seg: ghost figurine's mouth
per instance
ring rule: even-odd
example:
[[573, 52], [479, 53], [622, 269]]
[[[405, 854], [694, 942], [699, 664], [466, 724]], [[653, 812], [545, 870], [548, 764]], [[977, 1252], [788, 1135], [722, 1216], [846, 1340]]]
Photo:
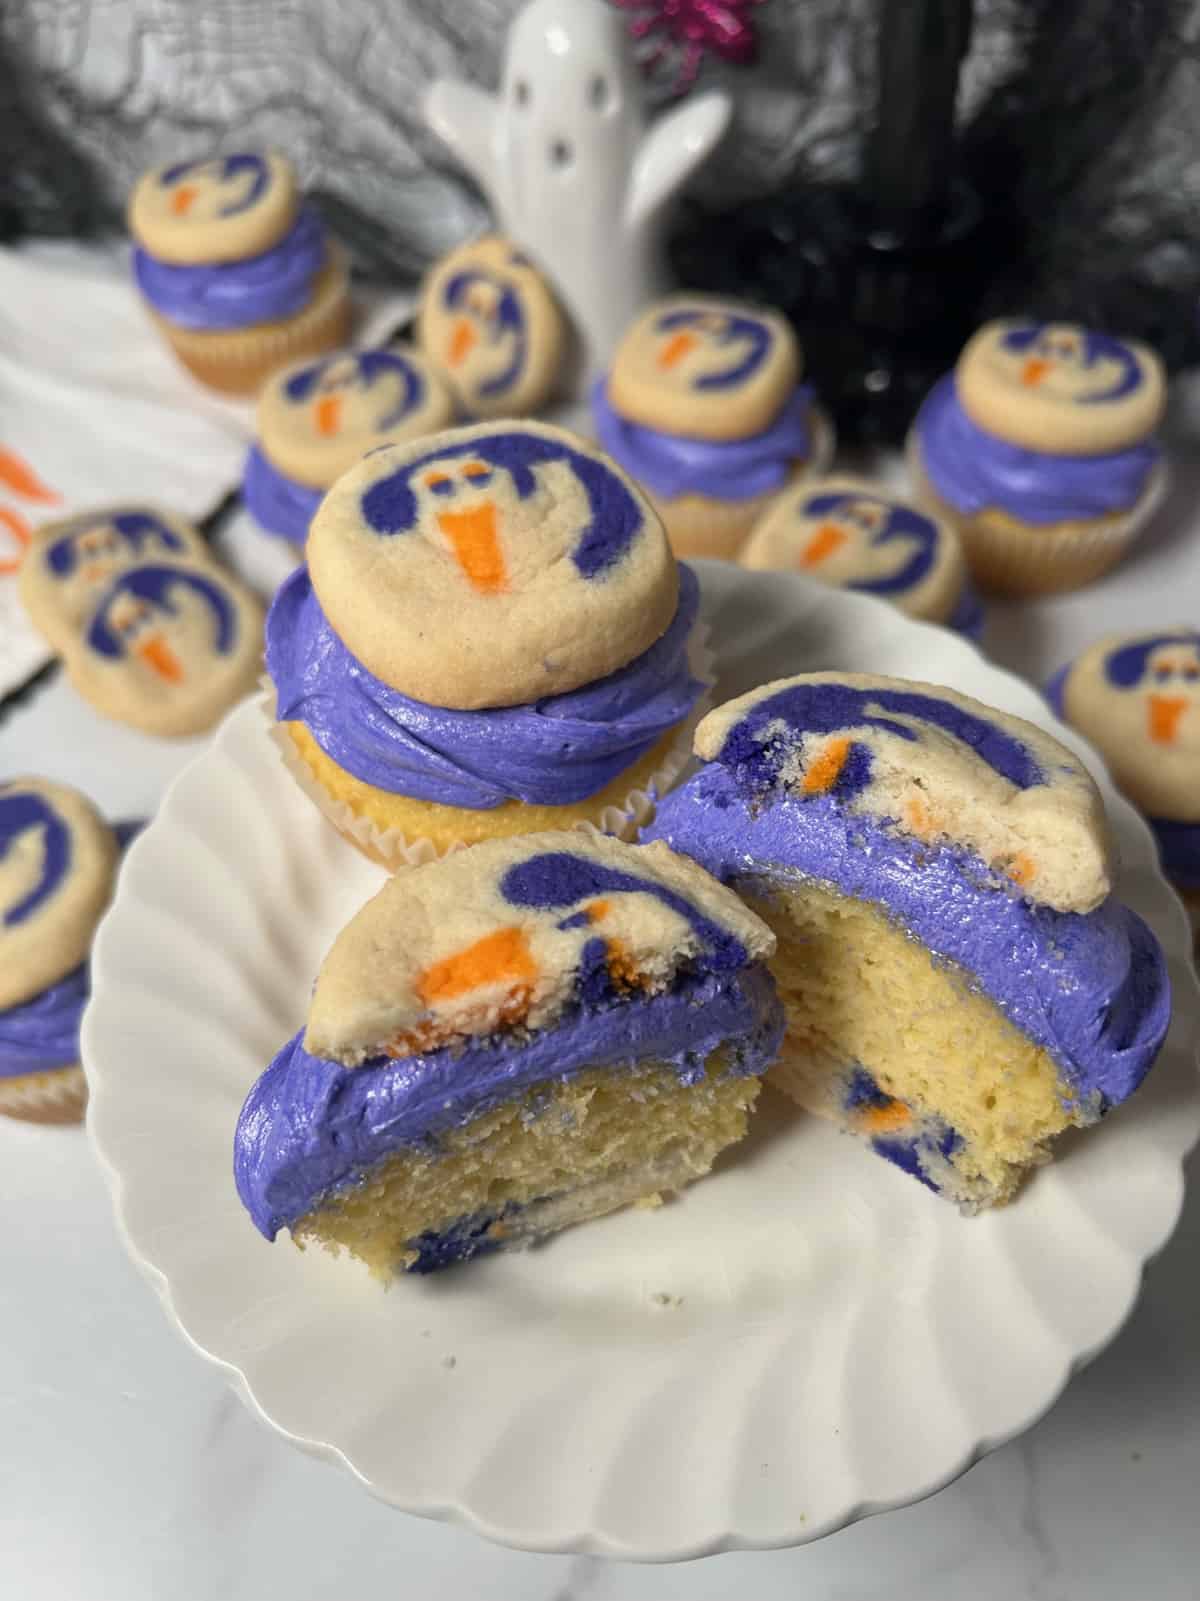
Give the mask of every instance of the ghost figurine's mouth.
[[846, 543], [849, 535], [835, 523], [824, 523], [817, 528], [800, 553], [800, 565], [804, 568], [819, 566]]
[[339, 431], [341, 424], [342, 400], [340, 395], [322, 395], [316, 402], [314, 420], [317, 433], [325, 437], [333, 436]]
[[1188, 698], [1181, 696], [1167, 696], [1152, 694], [1148, 701], [1148, 714], [1149, 736], [1156, 743], [1173, 744], [1177, 737], [1179, 723], [1188, 706]]
[[471, 508], [459, 511], [442, 510], [436, 514], [438, 526], [463, 572], [475, 589], [484, 594], [501, 594], [507, 587], [507, 571], [499, 536], [497, 509], [492, 501], [483, 501]]
[[177, 655], [163, 636], [157, 634], [148, 636], [136, 645], [137, 656], [158, 676], [170, 683], [180, 683], [184, 677], [183, 667]]
[[459, 318], [454, 322], [451, 332], [447, 358], [448, 364], [452, 367], [459, 367], [468, 358], [476, 343], [477, 335], [473, 325], [467, 318]]

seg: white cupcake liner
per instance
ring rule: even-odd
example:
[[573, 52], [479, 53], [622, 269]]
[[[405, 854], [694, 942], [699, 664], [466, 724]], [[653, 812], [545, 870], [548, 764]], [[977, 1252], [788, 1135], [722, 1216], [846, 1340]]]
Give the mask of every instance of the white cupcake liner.
[[50, 1124], [70, 1124], [82, 1121], [87, 1102], [87, 1086], [81, 1067], [76, 1065], [0, 1079], [0, 1115], [31, 1122]]
[[[456, 841], [443, 848], [426, 837], [410, 837], [398, 828], [383, 829], [328, 793], [318, 781], [287, 731], [287, 725], [276, 720], [276, 693], [269, 679], [263, 678], [261, 706], [272, 739], [288, 771], [300, 787], [338, 831], [352, 839], [363, 852], [391, 870], [435, 860], [467, 847], [467, 842]], [[662, 760], [646, 786], [632, 789], [621, 806], [610, 805], [601, 812], [599, 822], [581, 819], [568, 827], [593, 836], [608, 836], [631, 842], [653, 821], [658, 800], [672, 788], [692, 758], [692, 742], [696, 726], [710, 707], [714, 675], [714, 658], [709, 641], [709, 624], [699, 616], [687, 644], [691, 674], [705, 686], [690, 713], [676, 728]]]

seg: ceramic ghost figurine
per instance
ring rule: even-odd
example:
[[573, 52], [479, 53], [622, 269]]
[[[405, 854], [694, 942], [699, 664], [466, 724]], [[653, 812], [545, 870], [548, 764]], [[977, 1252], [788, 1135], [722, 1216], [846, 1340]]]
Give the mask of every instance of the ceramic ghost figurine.
[[531, 0], [509, 30], [500, 94], [493, 96], [465, 83], [439, 79], [432, 86], [425, 103], [425, 118], [487, 192], [500, 230], [528, 250], [551, 279], [575, 321], [583, 346], [578, 385], [601, 369], [636, 311], [666, 287], [659, 225], [667, 202], [714, 147], [729, 120], [730, 100], [719, 90], [692, 97], [648, 127], [626, 19], [599, 0]]

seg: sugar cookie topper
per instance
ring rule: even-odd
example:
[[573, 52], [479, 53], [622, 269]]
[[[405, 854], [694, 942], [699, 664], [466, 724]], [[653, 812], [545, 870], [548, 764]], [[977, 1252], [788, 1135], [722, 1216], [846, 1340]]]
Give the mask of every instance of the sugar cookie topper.
[[535, 423], [503, 423], [453, 430], [419, 442], [383, 448], [343, 476], [325, 498], [311, 526], [307, 554], [314, 591], [335, 632], [374, 676], [418, 700], [463, 709], [517, 704], [569, 690], [614, 671], [645, 651], [669, 626], [677, 603], [678, 575], [659, 521], [637, 488], [611, 461], [567, 431]]
[[217, 263], [243, 259], [265, 252], [283, 236], [295, 218], [299, 201], [295, 174], [288, 160], [274, 152], [241, 151], [214, 157], [172, 162], [144, 174], [135, 187], [129, 205], [129, 226], [137, 242], [159, 260], [180, 265]]
[[369, 451], [383, 444], [426, 435], [445, 427], [453, 419], [454, 404], [446, 384], [426, 360], [414, 351], [364, 349], [338, 351], [317, 360], [308, 359], [290, 366], [273, 376], [260, 393], [257, 416], [260, 447], [280, 472], [310, 487], [325, 489]]
[[785, 320], [774, 311], [703, 295], [677, 295], [653, 304], [635, 320], [616, 349], [608, 380], [608, 399], [616, 412], [647, 428], [698, 438], [718, 440], [745, 438], [768, 428], [797, 385], [801, 359], [795, 337]]
[[115, 836], [84, 797], [68, 787], [33, 778], [19, 778], [0, 785], [0, 1010], [25, 1002], [78, 966], [85, 959], [95, 926], [110, 897], [117, 852]]
[[955, 375], [959, 402], [978, 426], [1008, 442], [1047, 454], [1103, 455], [1140, 442], [1158, 425], [1165, 403], [1165, 374], [1160, 360], [1149, 347], [1071, 324], [1012, 319], [987, 323], [970, 340], [960, 356]]
[[462, 409], [471, 417], [511, 416], [537, 409], [553, 390], [566, 352], [567, 327], [550, 286], [525, 253], [505, 239], [492, 234], [459, 247], [433, 268], [423, 290], [419, 315], [419, 335], [422, 348], [453, 389]]

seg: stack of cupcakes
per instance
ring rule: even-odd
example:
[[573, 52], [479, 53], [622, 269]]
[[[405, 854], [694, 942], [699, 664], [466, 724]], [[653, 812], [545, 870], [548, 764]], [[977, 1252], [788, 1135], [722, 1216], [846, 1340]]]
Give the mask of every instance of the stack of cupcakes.
[[209, 386], [231, 393], [253, 393], [270, 373], [285, 363], [331, 349], [344, 341], [349, 326], [348, 273], [340, 254], [332, 246], [314, 209], [301, 198], [293, 168], [281, 154], [245, 151], [206, 160], [170, 163], [146, 173], [134, 188], [129, 207], [129, 225], [135, 241], [133, 274], [154, 320], [183, 365]]
[[687, 293], [654, 304], [635, 321], [618, 346], [609, 372], [593, 390], [593, 419], [598, 442], [639, 483], [658, 512], [677, 554], [733, 558], [770, 500], [794, 478], [826, 471], [834, 449], [831, 424], [813, 404], [810, 389], [800, 384], [801, 352], [789, 325], [774, 311]]
[[342, 473], [379, 445], [420, 437], [445, 427], [453, 419], [454, 403], [443, 381], [422, 357], [411, 351], [365, 349], [339, 351], [325, 357], [288, 366], [269, 380], [260, 394], [257, 411], [257, 439], [248, 456], [242, 482], [245, 507], [264, 531], [301, 547], [323, 495]]
[[1146, 347], [1071, 325], [1009, 320], [988, 323], [967, 343], [954, 372], [935, 385], [918, 415], [909, 439], [909, 466], [919, 501], [957, 527], [974, 576], [985, 586], [1011, 594], [1047, 593], [1077, 588], [1104, 573], [1120, 559], [1164, 495], [1167, 475], [1161, 449], [1153, 437], [1165, 404], [1165, 378], [1160, 359]]
[[493, 837], [582, 825], [630, 838], [688, 760], [689, 733], [705, 690], [697, 580], [675, 562], [658, 520], [638, 490], [610, 461], [564, 430], [534, 423], [485, 423], [374, 452], [337, 481], [320, 506], [309, 533], [306, 562], [281, 587], [268, 618], [266, 656], [278, 742], [291, 771], [340, 831], [370, 856], [391, 868]]

